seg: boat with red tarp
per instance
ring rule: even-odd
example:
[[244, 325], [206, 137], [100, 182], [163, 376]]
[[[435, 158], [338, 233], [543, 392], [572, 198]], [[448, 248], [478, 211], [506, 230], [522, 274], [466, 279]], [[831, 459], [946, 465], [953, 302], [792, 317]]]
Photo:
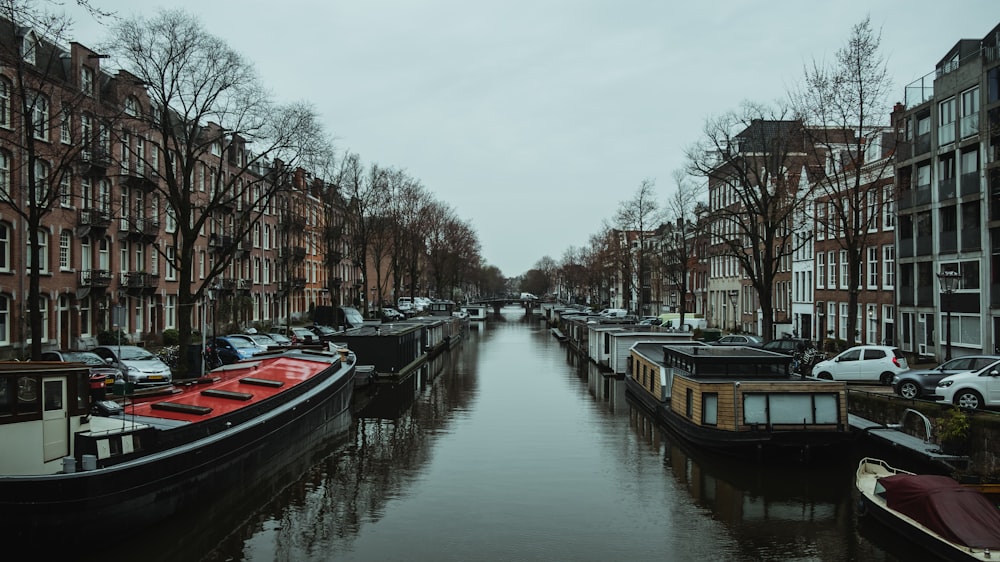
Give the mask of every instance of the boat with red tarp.
[[337, 352], [297, 350], [271, 354], [214, 370], [201, 379], [151, 392], [89, 404], [89, 369], [79, 364], [37, 362], [0, 364], [0, 440], [7, 452], [0, 456], [0, 525], [6, 538], [36, 540], [57, 536], [62, 547], [84, 544], [94, 547], [94, 522], [113, 522], [115, 534], [147, 528], [186, 509], [206, 506], [216, 497], [255, 485], [282, 472], [283, 468], [334, 436], [345, 434], [350, 427], [356, 356], [343, 347]]
[[943, 559], [950, 560], [995, 560], [994, 553], [1000, 551], [1000, 512], [995, 505], [975, 489], [962, 485], [951, 477], [939, 475], [919, 475], [895, 468], [878, 459], [865, 458], [860, 461], [856, 476], [856, 485], [860, 494], [859, 509], [861, 515], [872, 518]]

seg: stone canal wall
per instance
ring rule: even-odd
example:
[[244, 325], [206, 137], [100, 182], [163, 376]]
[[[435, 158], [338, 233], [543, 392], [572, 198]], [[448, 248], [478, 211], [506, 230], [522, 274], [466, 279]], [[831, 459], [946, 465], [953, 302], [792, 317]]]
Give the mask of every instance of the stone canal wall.
[[904, 423], [900, 430], [923, 439], [925, 432], [922, 421], [916, 415], [903, 416], [907, 409], [917, 410], [932, 421], [932, 441], [941, 445], [943, 435], [947, 434], [948, 430], [964, 420], [969, 423], [965, 438], [947, 446], [969, 457], [968, 468], [962, 472], [990, 480], [1000, 480], [1000, 415], [992, 411], [966, 412], [956, 420], [953, 415], [955, 407], [947, 404], [916, 400], [906, 400], [897, 396], [853, 390], [848, 391], [848, 409], [850, 413], [880, 424], [889, 425]]

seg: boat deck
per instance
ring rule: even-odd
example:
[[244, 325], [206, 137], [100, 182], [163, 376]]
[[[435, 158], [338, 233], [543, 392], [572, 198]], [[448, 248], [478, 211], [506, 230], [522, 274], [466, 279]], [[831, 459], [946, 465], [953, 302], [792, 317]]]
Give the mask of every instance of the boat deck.
[[849, 424], [852, 429], [869, 435], [873, 438], [895, 447], [902, 448], [927, 460], [935, 462], [952, 467], [960, 467], [968, 463], [968, 457], [959, 455], [946, 454], [941, 451], [939, 445], [931, 441], [927, 441], [894, 428], [874, 422], [853, 414], [848, 414]]
[[179, 422], [195, 422], [221, 416], [267, 399], [309, 379], [329, 367], [329, 362], [317, 362], [311, 369], [301, 354], [293, 357], [279, 357], [258, 361], [247, 361], [221, 367], [194, 383], [181, 387], [180, 391], [149, 399], [135, 399], [125, 407], [124, 417], [139, 420], [154, 425], [153, 420], [173, 420]]

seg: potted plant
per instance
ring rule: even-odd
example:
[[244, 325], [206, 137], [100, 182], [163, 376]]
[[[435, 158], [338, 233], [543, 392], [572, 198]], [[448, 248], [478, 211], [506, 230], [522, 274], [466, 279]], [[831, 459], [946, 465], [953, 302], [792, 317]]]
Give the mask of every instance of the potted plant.
[[970, 424], [968, 415], [959, 408], [951, 408], [937, 419], [937, 432], [942, 452], [948, 454], [963, 455], [968, 451]]

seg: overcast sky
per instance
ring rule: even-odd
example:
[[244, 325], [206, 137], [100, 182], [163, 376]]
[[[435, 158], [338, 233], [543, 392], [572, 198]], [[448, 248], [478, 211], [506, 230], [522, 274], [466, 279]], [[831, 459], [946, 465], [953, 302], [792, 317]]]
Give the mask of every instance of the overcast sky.
[[[484, 258], [510, 276], [523, 274], [545, 255], [559, 261], [568, 248], [585, 246], [623, 201], [630, 199], [644, 178], [655, 180], [661, 199], [672, 189], [673, 171], [684, 167], [683, 150], [699, 139], [705, 119], [736, 108], [745, 100], [772, 102], [801, 81], [804, 65], [814, 59], [830, 59], [849, 37], [852, 26], [870, 15], [874, 29], [882, 29], [882, 46], [901, 102], [904, 85], [933, 71], [936, 63], [961, 38], [981, 38], [1000, 22], [1000, 0], [841, 0], [833, 3], [796, 0], [716, 0], [709, 2], [662, 0], [504, 0], [489, 2], [469, 0], [174, 0], [165, 5], [184, 8], [199, 17], [205, 26], [255, 63], [263, 81], [281, 102], [312, 101], [340, 150], [358, 153], [364, 162], [404, 169], [478, 231]], [[96, 5], [124, 16], [153, 14], [161, 3], [130, 0], [90, 0]], [[106, 32], [88, 17], [74, 12], [74, 40], [92, 48], [106, 38]]]

